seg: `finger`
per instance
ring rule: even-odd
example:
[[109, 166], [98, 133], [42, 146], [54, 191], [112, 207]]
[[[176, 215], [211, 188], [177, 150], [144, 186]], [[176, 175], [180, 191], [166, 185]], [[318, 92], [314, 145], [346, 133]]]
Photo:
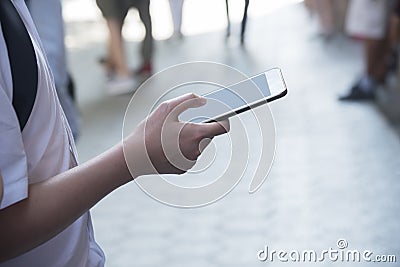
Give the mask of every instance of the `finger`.
[[171, 110], [178, 106], [180, 104], [188, 100], [192, 99], [199, 98], [199, 96], [193, 93], [188, 93], [181, 96], [171, 99], [167, 101], [169, 105], [170, 109]]
[[198, 96], [194, 94], [187, 94], [180, 97], [173, 99], [168, 102], [169, 104], [169, 109], [171, 118], [178, 121], [178, 117], [181, 113], [190, 108], [194, 108], [202, 106], [206, 103], [206, 99], [203, 97]]
[[215, 122], [202, 124], [200, 127], [202, 127], [203, 132], [203, 136], [206, 137], [212, 138], [212, 137], [216, 136], [229, 132], [230, 128], [230, 124], [228, 119], [226, 120]]

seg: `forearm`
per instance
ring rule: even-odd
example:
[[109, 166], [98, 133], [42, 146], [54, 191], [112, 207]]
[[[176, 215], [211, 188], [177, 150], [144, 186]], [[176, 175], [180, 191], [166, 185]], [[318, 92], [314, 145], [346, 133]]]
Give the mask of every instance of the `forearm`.
[[[0, 211], [0, 262], [21, 254], [47, 241], [59, 233], [72, 223], [110, 192], [133, 179], [129, 171], [124, 156], [123, 146], [121, 143], [94, 159], [82, 165], [40, 183], [29, 185], [29, 197], [22, 201]], [[198, 107], [205, 104], [205, 99], [191, 94], [185, 95], [160, 104], [148, 117], [137, 126], [135, 131], [124, 140], [125, 154], [130, 162], [129, 166], [134, 176], [159, 173], [170, 174], [176, 174], [183, 173], [193, 165], [183, 165], [183, 170], [170, 163], [166, 155], [170, 155], [179, 162], [187, 163], [188, 159], [193, 163], [200, 153], [200, 144], [203, 139], [208, 140], [229, 130], [229, 121], [201, 124], [179, 122], [178, 115], [188, 108]], [[168, 146], [168, 151], [164, 150], [162, 140], [177, 140], [175, 146]]]
[[96, 158], [82, 165], [37, 184], [30, 185], [28, 198], [5, 209], [0, 211], [0, 262], [29, 250], [47, 241], [59, 233], [72, 223], [110, 192], [132, 179], [126, 165], [124, 158], [121, 143]]

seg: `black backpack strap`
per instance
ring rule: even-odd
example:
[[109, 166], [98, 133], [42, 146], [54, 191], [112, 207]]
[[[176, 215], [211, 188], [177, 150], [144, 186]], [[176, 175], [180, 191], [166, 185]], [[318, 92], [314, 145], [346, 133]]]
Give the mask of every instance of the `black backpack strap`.
[[0, 21], [8, 53], [12, 77], [13, 91], [13, 96], [12, 103], [18, 118], [21, 131], [23, 130], [29, 118], [36, 98], [38, 81], [38, 70], [35, 51], [30, 37], [25, 26], [13, 4], [10, 0], [0, 0]]

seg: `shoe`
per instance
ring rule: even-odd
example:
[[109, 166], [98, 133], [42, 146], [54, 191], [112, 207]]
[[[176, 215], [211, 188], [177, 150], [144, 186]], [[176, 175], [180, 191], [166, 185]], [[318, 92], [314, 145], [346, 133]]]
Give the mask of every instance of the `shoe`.
[[359, 82], [358, 84], [357, 84], [353, 86], [348, 94], [341, 96], [340, 95], [338, 99], [341, 101], [355, 101], [370, 100], [374, 100], [375, 98], [375, 90], [371, 90], [373, 89], [367, 91], [362, 89], [360, 86]]
[[107, 93], [110, 95], [120, 95], [125, 94], [132, 93], [136, 91], [138, 86], [138, 83], [133, 77], [115, 76], [108, 81], [106, 85]]
[[135, 77], [136, 75], [140, 81], [144, 81], [145, 80], [151, 76], [153, 72], [152, 64], [150, 63], [144, 63], [139, 69], [134, 72], [135, 73]]
[[167, 39], [165, 39], [169, 42], [179, 42], [183, 40], [184, 36], [182, 33], [183, 32], [178, 31], [176, 32], [175, 32]]
[[109, 61], [107, 57], [105, 56], [103, 56], [98, 59], [98, 63], [102, 66], [105, 71], [106, 75], [109, 80], [112, 79], [115, 74], [115, 69]]

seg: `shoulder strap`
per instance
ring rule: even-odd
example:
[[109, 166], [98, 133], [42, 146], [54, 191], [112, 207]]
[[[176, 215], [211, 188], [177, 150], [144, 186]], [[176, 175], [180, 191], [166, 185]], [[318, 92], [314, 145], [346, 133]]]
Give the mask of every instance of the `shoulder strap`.
[[23, 22], [13, 4], [10, 0], [0, 0], [0, 21], [8, 53], [12, 77], [13, 91], [13, 98], [12, 103], [18, 118], [21, 131], [23, 130], [31, 113], [35, 100], [37, 92], [38, 76], [38, 70], [35, 52], [31, 39]]

